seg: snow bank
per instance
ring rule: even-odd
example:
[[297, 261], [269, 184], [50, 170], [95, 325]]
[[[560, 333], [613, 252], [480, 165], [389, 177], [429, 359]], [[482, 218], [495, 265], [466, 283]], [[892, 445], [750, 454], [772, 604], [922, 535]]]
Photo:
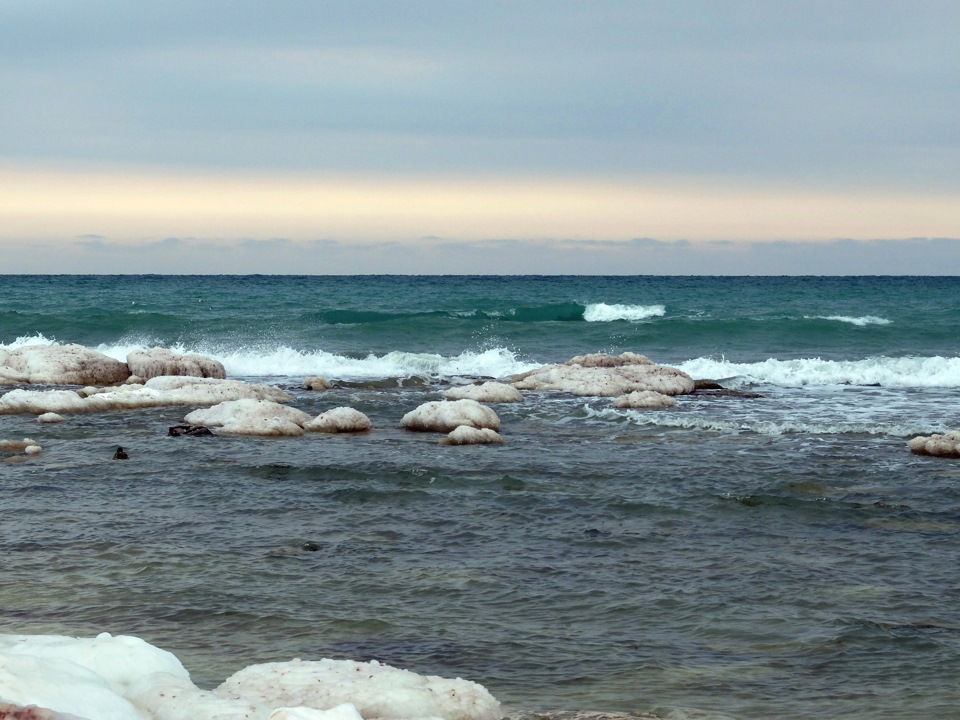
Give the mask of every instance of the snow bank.
[[226, 373], [223, 364], [209, 357], [197, 354], [179, 354], [163, 347], [155, 347], [149, 350], [132, 352], [126, 356], [128, 368], [132, 374], [144, 380], [160, 376], [188, 376], [206, 378], [226, 379]]
[[651, 409], [661, 409], [676, 406], [676, 401], [673, 397], [654, 391], [644, 390], [642, 391], [635, 391], [628, 394], [617, 397], [613, 403], [615, 407], [620, 408]]
[[223, 402], [209, 408], [193, 411], [185, 416], [184, 420], [187, 424], [219, 427], [219, 434], [269, 436], [299, 436], [304, 434], [304, 425], [312, 419], [310, 415], [298, 409], [270, 401], [250, 399], [240, 399]]
[[286, 705], [303, 706], [321, 710], [334, 708], [345, 703], [352, 703], [363, 718], [403, 719], [426, 718], [442, 718], [446, 720], [498, 720], [501, 716], [498, 702], [479, 684], [460, 679], [452, 680], [431, 676], [424, 676], [371, 661], [367, 663], [324, 659], [319, 661], [294, 661], [250, 666], [230, 677], [214, 691], [218, 696], [242, 699], [261, 705], [274, 706]]
[[0, 359], [0, 384], [23, 384], [80, 385], [94, 384], [101, 385], [111, 385], [124, 382], [131, 374], [126, 364], [91, 349], [72, 345], [27, 345], [11, 351], [6, 351]]
[[690, 376], [678, 369], [654, 363], [644, 356], [631, 353], [624, 353], [619, 356], [600, 354], [575, 357], [563, 365], [547, 365], [515, 377], [511, 383], [520, 390], [559, 391], [582, 396], [614, 397], [637, 391], [653, 391], [668, 395], [686, 394], [694, 391], [694, 381]]
[[934, 434], [930, 436], [919, 436], [912, 439], [908, 442], [909, 449], [915, 454], [948, 457], [960, 457], [960, 431], [952, 431], [944, 434]]
[[332, 433], [353, 432], [363, 432], [371, 429], [372, 423], [365, 414], [350, 407], [336, 407], [319, 415], [314, 419], [307, 422], [303, 428], [308, 431]]
[[488, 428], [495, 431], [499, 430], [499, 418], [493, 410], [471, 399], [451, 400], [428, 402], [405, 414], [401, 421], [401, 426], [409, 430], [442, 432], [448, 433], [460, 426], [468, 426], [476, 428]]
[[449, 400], [470, 399], [480, 402], [496, 403], [511, 402], [519, 402], [523, 399], [521, 393], [514, 387], [505, 383], [493, 382], [486, 382], [478, 385], [474, 384], [455, 387], [446, 390], [443, 394], [444, 398]]
[[464, 680], [425, 676], [379, 664], [328, 660], [283, 662], [252, 666], [235, 674], [214, 691], [199, 690], [176, 657], [137, 638], [104, 633], [94, 638], [10, 635], [0, 636], [0, 716], [28, 720], [279, 720], [357, 720], [379, 718], [386, 720], [418, 720], [428, 718], [447, 720], [500, 720], [499, 703], [480, 685]]
[[497, 432], [488, 428], [476, 428], [468, 426], [459, 426], [449, 433], [440, 443], [450, 445], [493, 444], [503, 444], [504, 440]]
[[129, 385], [113, 388], [85, 388], [80, 391], [66, 390], [52, 390], [40, 391], [17, 389], [0, 396], [0, 414], [33, 413], [31, 414], [98, 412], [172, 406], [209, 406], [225, 401], [245, 398], [283, 402], [291, 400], [291, 396], [273, 386], [247, 383], [242, 381], [205, 378], [163, 376], [149, 379], [144, 385]]

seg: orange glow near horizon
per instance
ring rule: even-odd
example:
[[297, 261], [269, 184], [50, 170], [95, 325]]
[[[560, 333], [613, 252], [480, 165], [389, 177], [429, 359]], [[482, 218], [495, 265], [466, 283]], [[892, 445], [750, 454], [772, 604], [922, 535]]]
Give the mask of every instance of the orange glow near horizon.
[[960, 206], [954, 197], [872, 192], [841, 194], [814, 191], [711, 186], [703, 182], [602, 181], [567, 178], [492, 179], [313, 177], [309, 176], [184, 174], [152, 172], [90, 172], [0, 168], [0, 241], [46, 238], [72, 239], [90, 233], [129, 243], [165, 237], [192, 237], [226, 241], [238, 238], [334, 239], [344, 241], [414, 240], [429, 235], [453, 240], [578, 238], [612, 240], [651, 237], [663, 240], [814, 240], [960, 236]]

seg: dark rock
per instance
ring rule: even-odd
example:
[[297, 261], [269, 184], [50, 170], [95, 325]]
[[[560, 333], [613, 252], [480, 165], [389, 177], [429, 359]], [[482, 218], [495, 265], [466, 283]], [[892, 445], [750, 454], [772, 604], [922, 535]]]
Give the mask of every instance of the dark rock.
[[211, 436], [214, 434], [206, 426], [197, 426], [186, 424], [179, 425], [170, 427], [168, 431], [168, 436], [176, 437], [185, 436], [190, 436], [194, 437], [201, 436]]
[[723, 390], [724, 388], [722, 385], [714, 381], [708, 380], [695, 380], [695, 391], [704, 390]]
[[310, 541], [306, 541], [301, 544], [301, 550], [309, 552], [317, 552], [319, 549], [319, 545], [315, 542]]
[[129, 459], [129, 457], [122, 447], [118, 446], [112, 458], [114, 460], [125, 460]]

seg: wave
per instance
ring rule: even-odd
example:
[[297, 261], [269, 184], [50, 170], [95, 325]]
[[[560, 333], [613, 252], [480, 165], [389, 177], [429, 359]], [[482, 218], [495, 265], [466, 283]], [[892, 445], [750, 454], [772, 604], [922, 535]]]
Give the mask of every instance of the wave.
[[610, 304], [598, 303], [585, 306], [583, 314], [583, 319], [588, 322], [607, 322], [621, 320], [635, 322], [665, 315], [665, 305], [636, 305]]
[[861, 327], [871, 325], [889, 325], [892, 321], [881, 317], [873, 316], [864, 316], [858, 317], [840, 316], [804, 316], [805, 319], [834, 321], [846, 323]]
[[764, 384], [789, 387], [852, 385], [875, 385], [891, 388], [947, 388], [960, 387], [960, 357], [879, 357], [857, 360], [792, 359], [788, 360], [769, 359], [752, 363], [736, 363], [722, 359], [698, 358], [676, 365], [696, 379], [730, 379], [738, 385]]

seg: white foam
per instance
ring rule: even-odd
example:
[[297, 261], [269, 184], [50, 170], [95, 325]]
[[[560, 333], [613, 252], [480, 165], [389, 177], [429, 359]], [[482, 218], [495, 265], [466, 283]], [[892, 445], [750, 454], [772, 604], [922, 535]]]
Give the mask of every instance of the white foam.
[[607, 322], [621, 320], [635, 322], [665, 315], [665, 305], [633, 305], [597, 303], [587, 305], [584, 314], [584, 320], [588, 322]]
[[889, 325], [892, 321], [881, 317], [873, 316], [852, 317], [848, 316], [805, 316], [805, 319], [816, 319], [843, 322], [857, 326], [878, 325]]
[[880, 357], [846, 361], [825, 360], [817, 358], [782, 360], [772, 359], [750, 363], [737, 363], [723, 359], [697, 358], [676, 365], [696, 379], [735, 379], [735, 384], [767, 384], [787, 387], [849, 385], [877, 385], [893, 388], [909, 388], [960, 387], [960, 357], [936, 357]]

